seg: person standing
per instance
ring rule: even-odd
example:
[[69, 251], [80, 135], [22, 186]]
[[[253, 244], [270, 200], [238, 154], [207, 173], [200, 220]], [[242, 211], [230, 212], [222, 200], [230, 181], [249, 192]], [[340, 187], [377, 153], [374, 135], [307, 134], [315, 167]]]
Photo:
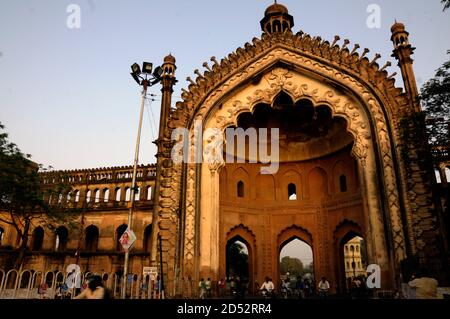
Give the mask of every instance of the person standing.
[[219, 292], [219, 296], [220, 298], [224, 298], [225, 294], [225, 288], [226, 284], [225, 279], [221, 278], [218, 284]]
[[200, 282], [199, 283], [199, 298], [201, 299], [205, 299], [206, 289], [206, 285], [204, 279], [205, 278], [201, 278]]
[[156, 299], [160, 299], [160, 275], [157, 275], [156, 280], [155, 279], [153, 289], [154, 293], [154, 298]]
[[206, 295], [207, 298], [211, 298], [212, 297], [211, 292], [211, 280], [209, 277], [205, 283]]
[[411, 280], [408, 284], [411, 288], [415, 289], [416, 297], [418, 299], [437, 299], [437, 293], [438, 281], [430, 276], [429, 275], [427, 270], [423, 269], [417, 274], [417, 278]]

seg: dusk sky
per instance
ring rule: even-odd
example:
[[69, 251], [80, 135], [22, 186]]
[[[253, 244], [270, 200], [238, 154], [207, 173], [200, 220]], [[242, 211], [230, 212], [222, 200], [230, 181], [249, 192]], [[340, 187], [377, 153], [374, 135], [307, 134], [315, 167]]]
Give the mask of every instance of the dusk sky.
[[[174, 95], [174, 103], [179, 99], [181, 88], [187, 88], [186, 76], [194, 77], [194, 69], [203, 70], [202, 63], [214, 56], [219, 60], [255, 37], [261, 37], [259, 22], [271, 0], [185, 1], [167, 0], [163, 1], [59, 0], [0, 0], [0, 122], [5, 125], [11, 141], [16, 142], [23, 152], [32, 154], [33, 161], [59, 169], [68, 169], [132, 165], [139, 112], [140, 89], [130, 76], [130, 65], [136, 62], [149, 61], [157, 65], [161, 63], [164, 56], [171, 53], [177, 58], [177, 83]], [[419, 86], [433, 76], [437, 68], [450, 57], [445, 54], [450, 47], [450, 11], [443, 12], [440, 0], [419, 1], [403, 0], [389, 1], [359, 0], [325, 1], [285, 0], [279, 2], [287, 6], [295, 21], [294, 33], [300, 30], [332, 41], [335, 34], [351, 40], [350, 48], [355, 42], [370, 49], [370, 59], [377, 53], [382, 54], [381, 65], [387, 60], [393, 61], [390, 28], [395, 19], [404, 23], [410, 34], [410, 42], [416, 47], [414, 68]], [[141, 148], [140, 163], [154, 163], [155, 148], [151, 141], [156, 139], [157, 128], [154, 124], [159, 122], [160, 85], [152, 88], [150, 93], [157, 95], [145, 113]], [[381, 7], [381, 28], [367, 28], [367, 6], [375, 3]], [[81, 9], [80, 28], [69, 28], [66, 23], [69, 16], [67, 9], [70, 4], [77, 4]], [[389, 73], [400, 72], [394, 62]]]

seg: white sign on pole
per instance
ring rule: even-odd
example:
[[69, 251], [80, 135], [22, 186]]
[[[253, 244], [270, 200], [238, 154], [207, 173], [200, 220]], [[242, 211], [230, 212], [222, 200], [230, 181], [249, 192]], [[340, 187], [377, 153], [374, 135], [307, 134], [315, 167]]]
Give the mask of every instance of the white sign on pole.
[[136, 236], [132, 230], [128, 228], [127, 228], [125, 232], [122, 235], [119, 240], [125, 252], [127, 252], [131, 247], [136, 240]]

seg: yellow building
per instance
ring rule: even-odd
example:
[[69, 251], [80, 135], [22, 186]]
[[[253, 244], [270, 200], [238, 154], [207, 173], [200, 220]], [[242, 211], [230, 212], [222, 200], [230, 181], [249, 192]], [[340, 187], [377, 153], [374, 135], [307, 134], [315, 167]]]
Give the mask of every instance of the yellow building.
[[357, 277], [362, 275], [366, 277], [366, 266], [363, 261], [361, 247], [363, 240], [361, 237], [355, 237], [347, 242], [344, 246], [344, 252], [345, 274], [346, 278], [352, 278]]

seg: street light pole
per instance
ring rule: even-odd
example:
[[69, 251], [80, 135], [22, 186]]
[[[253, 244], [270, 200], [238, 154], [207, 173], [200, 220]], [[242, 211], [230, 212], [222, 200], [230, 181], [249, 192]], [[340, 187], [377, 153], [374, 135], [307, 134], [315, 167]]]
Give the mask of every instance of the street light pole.
[[164, 278], [163, 267], [162, 248], [162, 239], [160, 234], [158, 234], [159, 245], [160, 263], [160, 298], [163, 299], [164, 299]]
[[[152, 64], [144, 61], [142, 73], [138, 64], [134, 63], [131, 67], [132, 71], [131, 75], [137, 83], [143, 87], [141, 95], [141, 103], [138, 128], [135, 151], [132, 179], [130, 197], [128, 217], [128, 229], [132, 230], [132, 218], [134, 207], [135, 196], [137, 188], [136, 185], [137, 168], [139, 159], [139, 152], [142, 121], [147, 93], [147, 88], [159, 82], [162, 70], [159, 66], [156, 68], [152, 79], [148, 79], [148, 75], [152, 73]], [[125, 250], [124, 269], [122, 281], [121, 299], [125, 299], [126, 295], [126, 287], [128, 274], [129, 254], [130, 247]], [[145, 79], [141, 75], [141, 73], [145, 75]]]
[[[135, 150], [134, 165], [133, 169], [131, 190], [128, 217], [128, 229], [132, 230], [132, 218], [134, 206], [134, 202], [136, 190], [136, 180], [137, 170], [139, 155], [140, 139], [142, 123], [143, 113], [145, 104], [145, 100], [147, 93], [148, 81], [144, 79], [143, 84], [143, 90], [141, 96], [141, 105], [139, 119], [138, 130]], [[126, 295], [126, 286], [128, 273], [129, 255], [129, 248], [125, 252], [124, 269], [122, 291], [122, 299], [125, 299]]]
[[352, 252], [352, 256], [353, 262], [352, 260], [352, 265], [354, 276], [355, 279], [356, 277], [356, 265], [355, 261], [354, 254], [355, 253], [353, 249]]

